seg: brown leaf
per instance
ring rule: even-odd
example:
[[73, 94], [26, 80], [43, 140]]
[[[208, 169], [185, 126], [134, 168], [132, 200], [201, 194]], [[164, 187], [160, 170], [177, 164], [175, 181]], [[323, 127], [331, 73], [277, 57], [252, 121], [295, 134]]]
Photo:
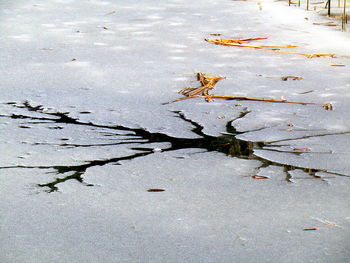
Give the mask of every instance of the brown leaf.
[[163, 189], [148, 189], [147, 192], [162, 192], [166, 190]]
[[304, 231], [317, 230], [317, 228], [306, 228], [302, 230], [304, 230]]
[[299, 80], [304, 79], [302, 77], [292, 76], [285, 76], [281, 77], [282, 82], [283, 81], [287, 81], [288, 79], [295, 80]]
[[333, 107], [331, 103], [330, 102], [326, 102], [328, 103], [323, 104], [323, 108], [326, 110], [333, 110]]
[[252, 178], [257, 179], [269, 179], [269, 177], [263, 176], [252, 176]]

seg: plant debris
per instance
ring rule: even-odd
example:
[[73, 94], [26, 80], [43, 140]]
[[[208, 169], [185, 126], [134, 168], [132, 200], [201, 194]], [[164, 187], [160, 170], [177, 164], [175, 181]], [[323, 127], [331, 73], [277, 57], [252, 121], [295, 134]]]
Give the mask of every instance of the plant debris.
[[310, 148], [295, 148], [292, 150], [302, 152], [307, 152], [311, 151]]
[[283, 81], [287, 81], [288, 79], [295, 80], [299, 80], [304, 79], [302, 77], [292, 76], [283, 76], [285, 77], [281, 77], [282, 82]]
[[163, 189], [148, 189], [147, 192], [162, 192], [166, 190]]
[[331, 64], [331, 66], [342, 67], [347, 66], [344, 64]]
[[266, 38], [248, 38], [244, 39], [205, 39], [205, 41], [214, 43], [215, 44], [230, 46], [234, 46], [252, 48], [256, 49], [271, 48], [289, 48], [296, 47], [298, 46], [292, 45], [279, 46], [273, 45], [246, 45], [246, 43], [251, 42], [249, 41], [268, 39]]
[[269, 177], [263, 176], [258, 176], [256, 175], [251, 177], [254, 179], [269, 179]]
[[197, 74], [197, 78], [201, 85], [201, 87], [195, 88], [187, 88], [183, 89], [178, 92], [179, 93], [185, 96], [185, 97], [164, 103], [162, 104], [164, 105], [188, 99], [195, 98], [204, 98], [207, 102], [211, 102], [215, 99], [230, 100], [235, 100], [258, 101], [264, 102], [285, 103], [290, 103], [306, 105], [322, 105], [324, 109], [329, 110], [333, 109], [331, 103], [319, 104], [320, 103], [307, 102], [289, 101], [282, 97], [278, 100], [276, 99], [258, 98], [254, 98], [239, 96], [232, 96], [210, 95], [209, 91], [213, 89], [218, 81], [225, 78], [221, 76], [214, 77], [210, 75], [199, 72]]
[[303, 231], [308, 231], [317, 230], [317, 228], [307, 228], [303, 229]]
[[[276, 46], [272, 45], [247, 45], [248, 42], [257, 40], [268, 39], [265, 37], [261, 38], [257, 38], [235, 39], [205, 39], [205, 41], [213, 43], [219, 45], [231, 46], [249, 48], [257, 49], [267, 51], [271, 51], [281, 53], [293, 54], [300, 55], [304, 56], [308, 58], [317, 58], [315, 57], [321, 58], [319, 57], [326, 58], [336, 58], [338, 57], [334, 54], [323, 54], [317, 53], [311, 54], [298, 52], [294, 52], [285, 50], [281, 50], [280, 48], [290, 48], [299, 47], [295, 45]], [[348, 56], [342, 56], [342, 58], [348, 58]]]
[[323, 108], [326, 110], [333, 110], [333, 107], [331, 103], [329, 102], [323, 104]]

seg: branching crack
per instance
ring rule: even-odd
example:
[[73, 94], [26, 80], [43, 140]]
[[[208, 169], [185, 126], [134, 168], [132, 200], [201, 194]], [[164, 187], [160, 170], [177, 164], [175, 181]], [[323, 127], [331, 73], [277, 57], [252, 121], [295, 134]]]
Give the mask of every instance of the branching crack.
[[[90, 127], [97, 130], [104, 129], [101, 133], [105, 136], [120, 136], [117, 142], [112, 143], [90, 144], [79, 144], [69, 143], [51, 144], [56, 146], [73, 148], [80, 147], [95, 147], [114, 146], [123, 144], [129, 146], [134, 153], [129, 155], [99, 160], [91, 160], [79, 165], [69, 166], [25, 166], [21, 165], [0, 167], [0, 169], [21, 168], [32, 168], [53, 170], [56, 175], [64, 175], [63, 177], [55, 178], [48, 183], [37, 184], [37, 186], [42, 187], [48, 192], [54, 192], [59, 190], [58, 185], [71, 180], [75, 180], [86, 186], [93, 186], [83, 180], [84, 174], [89, 168], [111, 164], [120, 165], [122, 161], [133, 160], [137, 158], [144, 157], [155, 153], [154, 149], [149, 147], [141, 147], [141, 145], [148, 145], [154, 143], [168, 143], [160, 151], [167, 152], [183, 149], [203, 149], [207, 151], [214, 151], [221, 152], [234, 157], [246, 159], [253, 159], [261, 161], [261, 166], [257, 168], [257, 173], [263, 168], [272, 165], [283, 167], [287, 181], [291, 182], [291, 176], [290, 171], [294, 169], [309, 169], [312, 176], [317, 176], [315, 172], [327, 172], [332, 174], [336, 174], [328, 171], [292, 166], [267, 160], [254, 155], [254, 149], [262, 149], [266, 150], [279, 151], [279, 150], [264, 148], [271, 145], [272, 141], [267, 143], [261, 142], [251, 142], [238, 139], [234, 136], [245, 132], [237, 132], [231, 123], [238, 119], [243, 118], [250, 112], [247, 110], [243, 111], [238, 117], [228, 122], [226, 126], [226, 134], [217, 137], [208, 135], [203, 132], [203, 126], [188, 118], [180, 111], [174, 111], [175, 117], [179, 118], [193, 126], [192, 132], [201, 138], [179, 138], [156, 132], [155, 133], [141, 128], [134, 128], [118, 125], [112, 126], [96, 124], [91, 122], [83, 122], [78, 119], [70, 117], [68, 112], [50, 112], [44, 109], [43, 105], [33, 106], [27, 101], [21, 104], [13, 103], [9, 104], [14, 107], [39, 114], [39, 116], [32, 116], [20, 114], [0, 115], [0, 117], [4, 117], [12, 119], [22, 119], [30, 121], [33, 124], [50, 123], [63, 125], [76, 125]], [[274, 141], [274, 142], [285, 141], [290, 139]], [[50, 145], [49, 143], [33, 143]], [[314, 135], [315, 137], [320, 136], [326, 136], [325, 135]], [[343, 176], [349, 176], [342, 174], [337, 174]], [[313, 136], [305, 136], [308, 138]]]

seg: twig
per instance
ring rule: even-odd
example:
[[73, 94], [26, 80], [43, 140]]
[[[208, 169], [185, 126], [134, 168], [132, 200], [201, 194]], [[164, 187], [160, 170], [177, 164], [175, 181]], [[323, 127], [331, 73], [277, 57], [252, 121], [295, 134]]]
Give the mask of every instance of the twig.
[[250, 41], [264, 39], [268, 39], [266, 38], [248, 38], [246, 39], [236, 39], [238, 40], [232, 39], [205, 39], [205, 41], [213, 43], [219, 45], [231, 46], [257, 49], [267, 51], [271, 51], [279, 53], [284, 53], [291, 54], [300, 55], [304, 56], [308, 58], [314, 58], [318, 57], [329, 58], [348, 58], [348, 56], [344, 56], [338, 57], [334, 54], [322, 54], [316, 53], [312, 54], [297, 52], [288, 51], [284, 50], [276, 49], [274, 48], [289, 48], [298, 47], [294, 45], [277, 46], [269, 45], [246, 45], [245, 43], [249, 42]]
[[216, 77], [213, 77], [209, 75], [200, 72], [196, 74], [198, 80], [202, 86], [198, 88], [186, 88], [178, 92], [184, 95], [185, 97], [164, 103], [162, 104], [164, 105], [188, 99], [197, 98], [205, 98], [206, 102], [211, 102], [215, 99], [230, 100], [235, 100], [258, 101], [262, 102], [285, 103], [289, 103], [305, 105], [322, 105], [324, 109], [328, 110], [332, 110], [332, 104], [328, 103], [322, 104], [310, 102], [306, 102], [290, 101], [283, 99], [278, 100], [274, 99], [258, 98], [254, 98], [239, 96], [232, 96], [210, 95], [208, 90], [212, 90], [218, 81], [224, 78], [220, 76]]

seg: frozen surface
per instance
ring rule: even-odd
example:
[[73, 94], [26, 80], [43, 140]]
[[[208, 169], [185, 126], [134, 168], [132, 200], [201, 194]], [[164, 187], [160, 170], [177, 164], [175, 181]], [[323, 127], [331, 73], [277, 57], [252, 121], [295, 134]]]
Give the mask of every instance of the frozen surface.
[[[263, 1], [195, 0], [141, 1], [93, 0], [87, 1], [53, 0], [47, 1], [0, 1], [0, 154], [0, 262], [196, 262], [345, 262], [350, 256], [349, 157], [350, 137], [350, 57], [349, 34], [340, 32], [338, 27], [315, 26], [312, 22], [328, 22], [327, 18], [281, 2]], [[281, 99], [319, 103], [332, 102], [334, 111], [326, 111], [319, 105], [307, 105], [237, 101], [216, 101], [208, 103], [198, 98], [166, 105], [161, 104], [181, 96], [176, 92], [186, 87], [197, 87], [196, 71], [226, 77], [217, 84], [214, 94]], [[307, 53], [335, 53], [337, 58], [308, 58], [297, 55], [213, 45], [204, 38], [229, 38], [269, 37], [258, 43], [270, 45], [299, 45], [293, 51]], [[300, 76], [301, 80], [280, 80], [284, 76]]]

